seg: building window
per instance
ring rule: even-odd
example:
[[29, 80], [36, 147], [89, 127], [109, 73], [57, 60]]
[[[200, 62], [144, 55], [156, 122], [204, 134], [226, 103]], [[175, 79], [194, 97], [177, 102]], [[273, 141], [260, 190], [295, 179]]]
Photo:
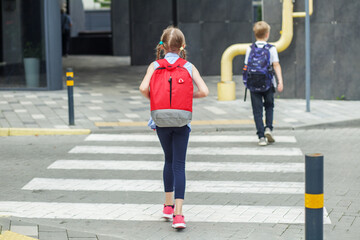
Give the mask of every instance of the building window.
[[85, 10], [94, 10], [105, 9], [109, 10], [111, 5], [111, 0], [82, 0], [84, 7]]
[[47, 88], [46, 73], [45, 36], [44, 29], [44, 0], [0, 0], [0, 63], [0, 89], [30, 89]]

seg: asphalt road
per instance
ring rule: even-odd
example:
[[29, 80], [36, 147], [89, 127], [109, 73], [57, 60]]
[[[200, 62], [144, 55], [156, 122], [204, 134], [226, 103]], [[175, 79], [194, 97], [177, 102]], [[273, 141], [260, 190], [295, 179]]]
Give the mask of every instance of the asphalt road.
[[[188, 220], [188, 228], [180, 232], [174, 231], [168, 222], [164, 222], [158, 217], [164, 195], [158, 190], [148, 191], [136, 185], [138, 180], [146, 180], [161, 184], [161, 169], [149, 170], [137, 168], [143, 160], [152, 163], [162, 161], [162, 156], [158, 154], [133, 153], [93, 154], [82, 152], [74, 153], [74, 147], [92, 146], [88, 149], [124, 147], [126, 149], [147, 147], [152, 149], [159, 148], [159, 143], [155, 141], [84, 141], [89, 136], [48, 136], [4, 137], [0, 138], [0, 158], [1, 174], [0, 211], [2, 202], [28, 203], [29, 207], [36, 203], [54, 203], [91, 204], [121, 204], [129, 208], [141, 208], [146, 204], [159, 205], [159, 209], [150, 214], [156, 221], [142, 217], [124, 219], [115, 215], [107, 219], [104, 215], [85, 217], [86, 210], [76, 209], [76, 205], [67, 206], [74, 214], [66, 218], [47, 217], [45, 212], [43, 216], [27, 217], [23, 220], [40, 224], [110, 236], [122, 239], [271, 239], [304, 239], [304, 224], [296, 221], [301, 221], [302, 215], [289, 216], [282, 224], [278, 218], [281, 214], [272, 214], [265, 216], [267, 211], [279, 212], [282, 207], [291, 207], [291, 212], [303, 208], [303, 193], [293, 193], [297, 189], [283, 188], [277, 184], [286, 183], [302, 184], [304, 180], [304, 171], [294, 171], [293, 166], [304, 163], [304, 153], [322, 153], [325, 158], [325, 207], [331, 223], [324, 226], [324, 239], [360, 239], [360, 181], [359, 166], [360, 144], [358, 139], [360, 128], [334, 128], [287, 131], [277, 131], [275, 136], [292, 136], [297, 142], [285, 141], [260, 149], [252, 139], [241, 141], [191, 141], [196, 135], [211, 139], [229, 136], [253, 136], [253, 131], [233, 132], [195, 132], [191, 135], [189, 149], [212, 149], [215, 154], [188, 154], [187, 163], [200, 163], [200, 168], [207, 164], [218, 164], [220, 169], [208, 171], [187, 168], [187, 180], [189, 184], [193, 182], [197, 188], [186, 193], [185, 205], [194, 205], [200, 216], [208, 216], [199, 220], [194, 213], [184, 212], [185, 216]], [[117, 170], [110, 168], [104, 170], [94, 169], [49, 169], [48, 167], [61, 160], [116, 162], [130, 161], [139, 163], [132, 171], [120, 166]], [[105, 180], [126, 180], [130, 190], [105, 190], [100, 188], [103, 183], [99, 183], [100, 189], [96, 190], [96, 182], [85, 182], [83, 188], [73, 189], [75, 182], [71, 182], [67, 185], [62, 182], [54, 182], [55, 190], [45, 186], [41, 182], [31, 182], [35, 179], [52, 180]], [[229, 210], [215, 210], [209, 213], [207, 208], [199, 210], [199, 206], [235, 206], [248, 206], [250, 210], [243, 213], [233, 213]], [[235, 192], [228, 183], [244, 184], [244, 182], [274, 184], [272, 192], [266, 192], [266, 189], [255, 190], [254, 185], [237, 187]], [[222, 190], [209, 191], [210, 185], [201, 190], [197, 183], [204, 184], [204, 180], [208, 184], [223, 182]], [[225, 171], [220, 167], [231, 163], [241, 163], [240, 170], [233, 169]], [[261, 151], [280, 150], [272, 155], [252, 154], [257, 148]], [[289, 149], [299, 149], [303, 155], [283, 155]], [[271, 168], [271, 164], [282, 167], [288, 164], [292, 164], [288, 170], [278, 170]], [[258, 163], [262, 166], [268, 166], [261, 170], [251, 170], [251, 166]], [[217, 147], [235, 152], [224, 155], [225, 150], [216, 153]], [[18, 210], [19, 217], [23, 219], [25, 213]], [[245, 148], [251, 154], [241, 154]], [[216, 220], [216, 214], [221, 214], [220, 220]], [[120, 182], [116, 183], [120, 187], [125, 184]], [[154, 135], [152, 131], [144, 135]], [[58, 206], [66, 212], [66, 207]], [[243, 220], [236, 223], [238, 217]]]

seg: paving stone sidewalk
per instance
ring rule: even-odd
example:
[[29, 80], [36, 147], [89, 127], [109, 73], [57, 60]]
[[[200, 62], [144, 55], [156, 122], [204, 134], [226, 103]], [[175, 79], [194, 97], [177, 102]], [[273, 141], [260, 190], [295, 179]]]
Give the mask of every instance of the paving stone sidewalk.
[[[75, 231], [48, 226], [38, 224], [24, 221], [20, 219], [14, 218], [0, 218], [0, 232], [12, 238], [5, 238], [5, 240], [9, 239], [14, 240], [30, 240], [34, 239], [45, 240], [104, 240], [122, 240], [119, 238], [115, 238], [107, 236], [98, 235], [90, 233]], [[6, 233], [6, 231], [10, 231]]]
[[[145, 125], [149, 118], [149, 101], [140, 95], [138, 87], [146, 71], [146, 66], [129, 66], [129, 58], [123, 57], [70, 56], [64, 59], [64, 77], [66, 68], [72, 67], [75, 75], [74, 97], [75, 107], [75, 126], [69, 126], [67, 91], [66, 87], [59, 91], [1, 91], [0, 96], [0, 128], [52, 128], [56, 129], [83, 128], [98, 131], [115, 130], [113, 131], [146, 130]], [[311, 112], [306, 112], [306, 101], [302, 99], [282, 99], [281, 95], [276, 95], [274, 121], [275, 128], [295, 128], [343, 123], [360, 125], [360, 110], [360, 101], [311, 100]], [[243, 102], [244, 88], [240, 81], [240, 76], [233, 76], [237, 82], [236, 89], [237, 100], [233, 101], [217, 101], [217, 85], [221, 76], [206, 76], [204, 78], [210, 90], [210, 95], [203, 99], [194, 99], [194, 106], [193, 123], [198, 125], [197, 129], [217, 130], [222, 129], [255, 129], [252, 116], [251, 105], [248, 93], [248, 100]]]

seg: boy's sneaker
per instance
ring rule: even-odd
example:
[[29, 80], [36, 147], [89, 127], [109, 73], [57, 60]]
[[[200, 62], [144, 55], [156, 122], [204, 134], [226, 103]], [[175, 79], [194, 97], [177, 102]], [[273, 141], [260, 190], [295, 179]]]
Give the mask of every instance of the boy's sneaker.
[[259, 139], [258, 145], [261, 146], [266, 146], [267, 144], [266, 139], [263, 137]]
[[268, 142], [270, 143], [274, 143], [275, 141], [275, 140], [272, 135], [272, 131], [268, 128], [266, 128], [265, 131], [265, 137], [266, 137]]
[[172, 227], [176, 229], [182, 229], [186, 228], [186, 225], [184, 220], [184, 216], [182, 215], [174, 215], [173, 218], [173, 222]]
[[174, 205], [166, 205], [164, 204], [163, 214], [163, 218], [168, 219], [173, 219], [174, 207]]

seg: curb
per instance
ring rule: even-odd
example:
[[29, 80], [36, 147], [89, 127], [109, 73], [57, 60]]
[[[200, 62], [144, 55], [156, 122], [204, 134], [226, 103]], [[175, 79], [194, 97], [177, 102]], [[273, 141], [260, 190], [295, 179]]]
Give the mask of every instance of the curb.
[[[52, 135], [87, 135], [91, 133], [148, 133], [153, 131], [149, 127], [145, 126], [128, 126], [123, 128], [103, 127], [96, 129], [57, 129], [35, 128], [0, 128], [0, 136], [29, 136]], [[287, 125], [280, 126], [276, 126], [276, 129], [281, 130], [301, 130], [312, 129], [331, 128], [356, 127], [360, 127], [360, 119], [350, 119], [352, 120], [336, 121], [323, 123], [311, 124], [307, 124], [296, 126]], [[215, 132], [238, 131], [251, 130], [256, 131], [255, 126], [251, 124], [239, 125], [234, 124], [224, 125], [220, 124], [218, 125], [212, 124], [204, 125], [198, 124], [200, 125], [195, 124], [191, 132], [201, 132], [208, 131]]]
[[329, 122], [314, 124], [301, 125], [301, 126], [294, 127], [295, 130], [299, 130], [318, 129], [337, 128], [359, 128], [360, 126], [360, 119], [349, 119], [351, 120], [346, 120]]
[[91, 133], [91, 129], [61, 129], [31, 128], [0, 128], [0, 136], [30, 136], [51, 135], [87, 135]]
[[[215, 132], [248, 131], [253, 131], [255, 135], [256, 131], [256, 130], [255, 126], [248, 126], [230, 125], [224, 126], [226, 125], [221, 125], [217, 126], [213, 125], [202, 126], [196, 125], [198, 126], [192, 126], [192, 128], [191, 132], [194, 133]], [[93, 129], [92, 128], [91, 133], [98, 134], [121, 134], [128, 133], [126, 134], [133, 133], [149, 133], [155, 132], [152, 130], [147, 126], [145, 127], [137, 127], [115, 128], [105, 128]], [[277, 125], [276, 130], [294, 130], [294, 127], [290, 126], [278, 126]]]

